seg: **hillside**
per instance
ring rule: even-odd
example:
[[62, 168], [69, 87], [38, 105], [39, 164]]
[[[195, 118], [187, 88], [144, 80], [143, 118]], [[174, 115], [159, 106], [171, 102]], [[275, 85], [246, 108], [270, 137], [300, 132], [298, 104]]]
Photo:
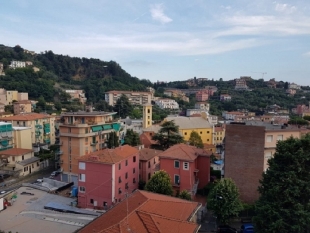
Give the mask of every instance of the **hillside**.
[[[107, 62], [96, 59], [80, 58], [54, 54], [52, 51], [45, 51], [44, 53], [32, 55], [19, 46], [11, 47], [0, 45], [0, 62], [4, 63], [5, 76], [0, 76], [0, 86], [6, 89], [28, 92], [30, 98], [38, 99], [42, 95], [46, 101], [54, 101], [54, 97], [62, 94], [61, 88], [56, 87], [73, 88], [79, 85], [85, 92], [89, 102], [95, 103], [104, 98], [104, 92], [115, 89], [120, 90], [127, 90], [144, 91], [146, 87], [153, 85], [147, 80], [143, 80], [133, 77], [121, 68], [116, 62], [112, 61]], [[39, 68], [40, 72], [35, 72], [29, 67], [12, 70], [7, 68], [12, 60], [25, 61], [31, 61], [35, 67]]]

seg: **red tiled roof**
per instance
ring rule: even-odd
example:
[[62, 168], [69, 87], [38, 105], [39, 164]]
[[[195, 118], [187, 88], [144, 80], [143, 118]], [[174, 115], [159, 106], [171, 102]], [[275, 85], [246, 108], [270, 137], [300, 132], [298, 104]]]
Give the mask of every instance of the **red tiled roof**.
[[214, 131], [216, 132], [220, 132], [224, 130], [223, 129], [222, 127], [214, 127]]
[[169, 196], [159, 194], [151, 193], [144, 191], [138, 190], [127, 199], [117, 205], [106, 213], [96, 219], [77, 232], [82, 233], [96, 232], [105, 233], [118, 233], [127, 232], [129, 228], [130, 232], [145, 233], [172, 233], [176, 232], [181, 233], [197, 232], [199, 226], [195, 223], [189, 222], [189, 220], [200, 206], [198, 202], [193, 202]]
[[13, 103], [14, 104], [31, 104], [31, 101], [29, 100], [22, 100], [18, 101]]
[[142, 148], [144, 149], [139, 150], [139, 160], [143, 160], [146, 161], [151, 159], [155, 157], [155, 156], [159, 156], [157, 155], [163, 151], [152, 149], [146, 148]]
[[6, 150], [0, 152], [0, 155], [15, 156], [26, 155], [24, 154], [30, 153], [34, 150], [30, 149], [27, 149], [17, 148], [14, 148]]
[[123, 145], [125, 146], [121, 146], [114, 149], [105, 149], [94, 152], [80, 157], [79, 160], [81, 161], [85, 161], [99, 163], [107, 163], [112, 164], [117, 163], [133, 155], [138, 153], [138, 149], [135, 148], [128, 145]]
[[188, 161], [193, 161], [199, 156], [209, 156], [213, 153], [209, 151], [208, 151], [192, 146], [185, 144], [178, 144], [171, 147], [159, 155], [161, 159], [162, 158], [166, 158], [177, 159]]
[[0, 120], [9, 121], [30, 121], [38, 119], [52, 118], [50, 117], [53, 117], [47, 114], [32, 113], [28, 113], [26, 114], [21, 114], [7, 117], [3, 118], [0, 118]]

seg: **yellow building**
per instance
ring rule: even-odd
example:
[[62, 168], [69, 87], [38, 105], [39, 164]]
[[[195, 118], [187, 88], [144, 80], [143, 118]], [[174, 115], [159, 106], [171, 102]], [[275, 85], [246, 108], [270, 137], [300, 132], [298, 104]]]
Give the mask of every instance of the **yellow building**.
[[13, 140], [14, 148], [32, 149], [31, 129], [30, 127], [13, 127]]
[[222, 144], [225, 137], [225, 129], [222, 127], [214, 127], [214, 144], [216, 145], [220, 145]]
[[55, 142], [55, 116], [47, 115], [49, 114], [29, 113], [24, 113], [26, 114], [21, 114], [13, 116], [0, 118], [0, 121], [9, 122], [7, 123], [12, 123], [13, 127], [27, 127], [31, 128], [31, 140], [32, 144], [41, 145], [39, 146], [54, 144]]
[[22, 101], [14, 102], [13, 104], [14, 110], [14, 114], [17, 115], [23, 113], [28, 113], [32, 112], [32, 104], [30, 100], [20, 100]]
[[13, 100], [16, 100], [17, 102], [18, 98], [18, 91], [14, 91], [8, 90], [10, 91], [6, 91], [6, 96], [7, 104], [10, 105], [13, 103]]
[[200, 136], [204, 144], [213, 144], [213, 127], [209, 122], [209, 121], [202, 117], [185, 117], [179, 116], [177, 117], [168, 117], [163, 121], [174, 121], [174, 122], [178, 127], [179, 125], [179, 133], [183, 136], [185, 141], [188, 141], [190, 137], [191, 132], [193, 131], [197, 132]]
[[143, 107], [143, 121], [142, 123], [143, 129], [147, 128], [151, 126], [152, 126], [152, 105], [150, 104], [144, 104]]

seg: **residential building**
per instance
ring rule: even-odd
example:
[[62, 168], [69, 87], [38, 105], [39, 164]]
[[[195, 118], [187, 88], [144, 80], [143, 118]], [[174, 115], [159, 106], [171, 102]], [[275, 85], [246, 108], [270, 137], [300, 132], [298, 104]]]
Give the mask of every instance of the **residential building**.
[[290, 137], [300, 138], [305, 133], [305, 129], [301, 129], [296, 127], [281, 125], [275, 125], [258, 121], [249, 121], [244, 123], [226, 125], [225, 140], [224, 171], [224, 176], [227, 178], [232, 178], [236, 184], [239, 190], [241, 200], [247, 203], [253, 203], [258, 199], [259, 195], [257, 189], [259, 185], [259, 180], [262, 179], [262, 173], [268, 169], [268, 159], [272, 157], [275, 153], [276, 145], [279, 140], [285, 140]]
[[289, 83], [288, 85], [288, 89], [292, 89], [299, 90], [301, 89], [300, 85], [297, 85], [297, 84], [293, 82], [294, 83]]
[[114, 149], [104, 149], [82, 156], [78, 158], [79, 164], [78, 170], [79, 178], [78, 185], [79, 189], [78, 200], [78, 206], [84, 208], [92, 208], [107, 209], [124, 199], [127, 193], [130, 193], [138, 188], [139, 166], [139, 150], [128, 145], [124, 145]]
[[140, 135], [142, 133], [143, 125], [143, 119], [131, 119], [129, 116], [124, 119], [120, 119], [121, 126], [123, 127], [122, 135], [126, 135], [127, 130], [132, 130]]
[[234, 121], [238, 120], [236, 118], [241, 116], [245, 116], [245, 113], [243, 112], [239, 112], [235, 111], [231, 112], [223, 111], [222, 113], [222, 117], [226, 120], [230, 120]]
[[20, 93], [18, 91], [18, 96], [17, 94], [18, 98], [17, 101], [21, 101], [28, 100], [28, 93], [24, 92]]
[[151, 104], [152, 94], [151, 92], [143, 92], [125, 91], [117, 91], [113, 90], [115, 91], [110, 91], [105, 93], [105, 100], [109, 105], [114, 106], [119, 98], [124, 94], [132, 105], [136, 105]]
[[286, 91], [286, 95], [287, 94], [291, 96], [294, 96], [296, 93], [296, 89], [287, 89]]
[[225, 128], [223, 127], [214, 127], [214, 144], [217, 145], [222, 145], [223, 143], [223, 141], [225, 137]]
[[209, 94], [205, 91], [197, 91], [195, 95], [196, 101], [204, 101], [208, 100], [209, 96]]
[[22, 68], [26, 67], [26, 62], [22, 61], [11, 61], [11, 65], [10, 63], [9, 67], [14, 69], [17, 68]]
[[232, 99], [230, 95], [226, 94], [221, 94], [220, 97], [220, 101], [231, 101], [231, 99]]
[[28, 100], [28, 93], [18, 93], [18, 91], [6, 90], [2, 88], [0, 88], [0, 102], [6, 105], [12, 105], [14, 100], [16, 101], [27, 100]]
[[189, 98], [186, 96], [184, 92], [178, 89], [167, 89], [165, 90], [164, 91], [164, 95], [166, 95], [170, 97], [173, 97], [178, 98], [186, 102], [189, 102]]
[[5, 104], [0, 102], [0, 113], [4, 113], [5, 111]]
[[15, 102], [14, 101], [13, 106], [14, 114], [17, 115], [23, 113], [31, 113], [32, 111], [32, 104], [30, 100], [23, 100]]
[[83, 104], [85, 104], [86, 100], [87, 102], [87, 97], [86, 99], [85, 94], [83, 90], [65, 90], [66, 93], [70, 95], [71, 99], [72, 100], [77, 99]]
[[34, 153], [32, 149], [12, 148], [4, 151], [0, 151], [0, 166], [1, 170], [10, 174], [17, 174], [20, 176], [25, 176], [34, 172], [38, 171], [40, 168], [40, 160], [39, 158], [34, 156]]
[[163, 121], [174, 121], [175, 125], [179, 126], [179, 134], [183, 136], [185, 141], [188, 141], [190, 137], [191, 132], [194, 131], [198, 133], [201, 138], [203, 143], [209, 143], [213, 144], [213, 127], [207, 119], [206, 117], [185, 117], [180, 116], [176, 117], [168, 117]]
[[274, 78], [272, 79], [270, 79], [270, 80], [266, 82], [268, 87], [271, 88], [277, 88], [277, 83]]
[[6, 122], [10, 123], [15, 127], [30, 127], [31, 129], [31, 139], [33, 146], [34, 151], [38, 153], [38, 148], [45, 145], [46, 146], [51, 145], [55, 143], [55, 117], [47, 114], [39, 113], [25, 113], [23, 114], [22, 114], [0, 118], [0, 120]]
[[210, 106], [210, 104], [206, 102], [196, 102], [195, 105], [195, 109], [201, 109], [206, 111], [209, 112]]
[[33, 149], [32, 145], [31, 128], [32, 127], [13, 127], [13, 144], [14, 148], [32, 149]]
[[246, 83], [246, 79], [241, 77], [239, 78], [241, 79], [235, 79], [235, 90], [247, 90], [249, 89]]
[[3, 63], [0, 63], [0, 76], [4, 76], [5, 75], [4, 70], [4, 68]]
[[8, 90], [7, 92], [6, 90], [6, 104], [9, 105], [13, 104], [14, 99], [16, 102], [18, 99], [18, 91], [12, 91]]
[[159, 154], [163, 151], [147, 148], [143, 148], [139, 150], [139, 181], [141, 181], [148, 182], [154, 173], [159, 170]]
[[293, 113], [303, 117], [303, 116], [310, 115], [310, 104], [309, 102], [308, 106], [304, 105], [297, 105], [297, 107], [292, 109], [292, 111]]
[[184, 233], [197, 233], [200, 227], [197, 223], [199, 217], [198, 214], [201, 207], [200, 203], [189, 201], [174, 197], [149, 192], [140, 190], [137, 190], [129, 195], [128, 198], [109, 210], [104, 214], [99, 217], [76, 232], [81, 233], [97, 232], [108, 233], [112, 232], [115, 233], [129, 232], [144, 233], [154, 232], [169, 233], [173, 232]]
[[161, 98], [163, 99], [159, 99], [155, 101], [155, 104], [160, 107], [158, 108], [165, 109], [179, 109], [179, 105], [175, 100], [166, 98], [165, 99]]
[[59, 123], [59, 136], [60, 150], [56, 152], [59, 157], [59, 165], [63, 172], [62, 177], [62, 181], [67, 182], [73, 182], [77, 185], [78, 176], [77, 178], [78, 170], [78, 157], [103, 149], [107, 147], [107, 142], [110, 132], [116, 132], [118, 136], [121, 127], [120, 123], [113, 120], [113, 116], [116, 112], [88, 112], [80, 111], [78, 112], [70, 112], [62, 114], [61, 119], [61, 123]]
[[178, 144], [171, 147], [165, 151], [160, 154], [160, 169], [166, 171], [170, 176], [172, 185], [176, 194], [184, 190], [186, 190], [191, 193], [192, 197], [196, 194], [197, 190], [202, 188], [209, 183], [210, 179], [210, 157], [212, 153], [211, 151], [207, 151], [196, 147], [185, 144]]
[[0, 151], [3, 151], [14, 147], [13, 138], [13, 130], [12, 125], [11, 123], [1, 122], [0, 123]]
[[202, 109], [186, 109], [186, 115], [187, 117], [194, 116], [201, 116], [201, 113], [206, 111]]

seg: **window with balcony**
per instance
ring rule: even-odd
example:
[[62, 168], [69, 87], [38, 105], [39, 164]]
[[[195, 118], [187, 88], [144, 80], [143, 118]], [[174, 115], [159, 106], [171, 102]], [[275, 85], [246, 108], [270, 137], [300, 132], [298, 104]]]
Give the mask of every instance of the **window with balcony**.
[[84, 182], [86, 181], [86, 175], [84, 174], [79, 174], [79, 181]]
[[125, 185], [125, 189], [128, 190], [129, 188], [129, 186], [127, 182]]
[[119, 193], [120, 195], [122, 193], [122, 189], [120, 187], [118, 191]]
[[179, 168], [180, 166], [180, 162], [177, 160], [174, 161], [174, 166], [175, 168]]
[[189, 162], [183, 162], [183, 170], [189, 170]]

